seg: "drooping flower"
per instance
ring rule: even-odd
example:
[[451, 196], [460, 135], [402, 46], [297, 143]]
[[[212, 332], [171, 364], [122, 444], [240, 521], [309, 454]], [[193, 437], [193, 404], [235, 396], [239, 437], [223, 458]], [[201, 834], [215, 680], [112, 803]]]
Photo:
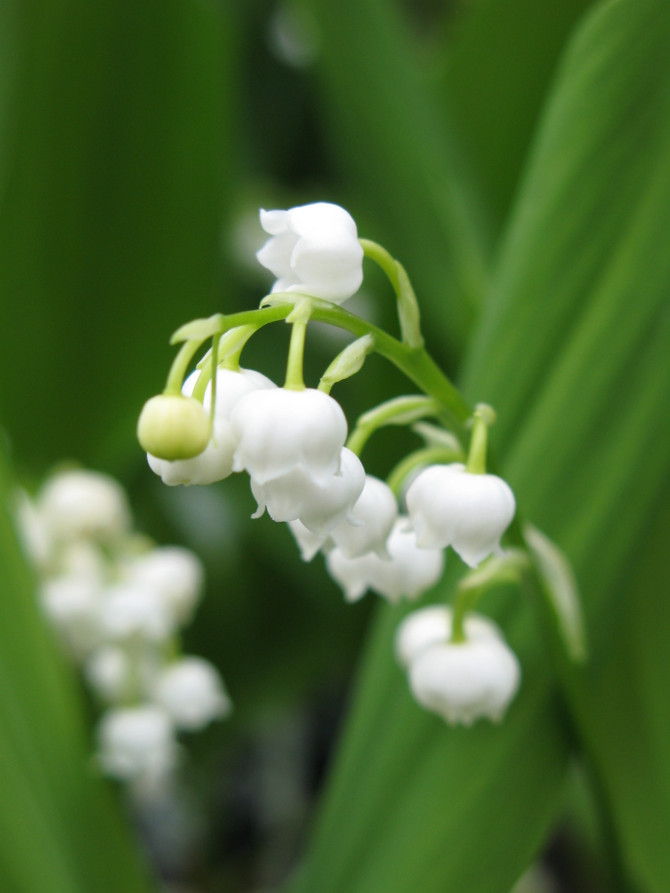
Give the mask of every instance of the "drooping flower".
[[434, 465], [422, 470], [412, 482], [406, 493], [407, 509], [416, 532], [419, 545], [424, 548], [452, 547], [470, 567], [474, 567], [491, 554], [501, 554], [500, 538], [511, 522], [516, 507], [513, 493], [507, 483], [495, 475], [469, 473], [461, 463], [447, 465]]
[[426, 649], [411, 664], [409, 670], [410, 687], [416, 700], [424, 706], [440, 715], [451, 724], [461, 723], [468, 725], [480, 717], [500, 721], [519, 684], [520, 670], [516, 657], [503, 640], [491, 637], [487, 639], [470, 639], [460, 643], [449, 642]]
[[355, 221], [347, 211], [335, 204], [320, 202], [283, 210], [260, 210], [261, 227], [272, 236], [257, 253], [257, 260], [277, 277], [272, 292], [285, 291], [301, 293], [340, 303], [352, 296], [360, 287], [363, 276], [362, 269], [363, 251], [359, 243]]
[[346, 448], [341, 450], [340, 470], [322, 481], [315, 481], [300, 466], [261, 485], [252, 477], [251, 488], [259, 506], [253, 517], [259, 517], [266, 508], [273, 520], [291, 522], [299, 519], [305, 527], [317, 535], [325, 536], [349, 515], [364, 486], [365, 472], [362, 464], [356, 455]]
[[159, 590], [131, 581], [109, 585], [104, 595], [100, 609], [100, 627], [104, 638], [115, 642], [133, 639], [144, 640], [155, 643], [165, 641], [175, 630], [177, 622], [167, 601]]
[[104, 474], [86, 470], [72, 470], [59, 473], [50, 478], [39, 495], [37, 510], [52, 537], [59, 541], [89, 538], [98, 542], [114, 540], [126, 533], [130, 527], [130, 512], [124, 491], [116, 481]]
[[406, 518], [401, 517], [396, 520], [386, 543], [387, 558], [380, 558], [378, 554], [370, 552], [356, 558], [349, 558], [338, 548], [334, 548], [326, 555], [326, 562], [329, 572], [342, 588], [348, 601], [358, 601], [369, 588], [394, 603], [403, 598], [414, 599], [437, 582], [442, 575], [444, 564], [444, 553], [440, 550], [422, 549], [417, 546], [414, 532], [408, 525]]
[[231, 424], [238, 442], [233, 461], [233, 469], [237, 471], [246, 470], [256, 483], [262, 485], [273, 479], [299, 468], [316, 483], [323, 484], [339, 469], [341, 452], [347, 435], [347, 423], [342, 409], [332, 397], [317, 389], [292, 390], [277, 388], [270, 390], [259, 390], [249, 394], [236, 404], [231, 415]]
[[226, 693], [221, 679], [215, 667], [206, 660], [196, 657], [183, 657], [162, 669], [157, 676], [153, 689], [155, 699], [168, 713], [178, 728], [194, 731], [203, 728], [213, 720], [227, 715], [231, 709], [231, 703]]
[[149, 399], [144, 405], [137, 423], [137, 436], [140, 444], [147, 453], [160, 459], [171, 461], [186, 460], [200, 455], [206, 448], [212, 434], [212, 428], [209, 416], [200, 402], [192, 397], [176, 394], [160, 394]]
[[452, 630], [452, 609], [440, 606], [432, 606], [408, 615], [398, 628], [395, 644], [396, 654], [400, 663], [408, 668], [410, 688], [414, 697], [421, 705], [443, 717], [448, 723], [469, 725], [477, 719], [486, 718], [499, 721], [518, 688], [520, 680], [520, 667], [516, 657], [504, 640], [498, 627], [488, 618], [472, 614], [467, 615], [464, 625], [465, 640], [460, 642], [450, 641]]
[[287, 523], [297, 543], [300, 550], [302, 560], [309, 563], [321, 549], [324, 548], [329, 541], [328, 535], [321, 536], [314, 533], [310, 530], [298, 519]]
[[164, 709], [156, 705], [148, 705], [110, 710], [104, 715], [98, 727], [98, 759], [104, 772], [112, 777], [128, 781], [157, 781], [164, 777], [176, 766], [177, 748], [172, 721]]
[[386, 557], [386, 543], [398, 513], [396, 498], [386, 483], [368, 474], [362, 493], [355, 504], [351, 513], [351, 518], [338, 525], [331, 533], [332, 540], [345, 556], [349, 558], [359, 557], [369, 552], [375, 552], [382, 558]]
[[197, 602], [202, 588], [204, 574], [202, 564], [195, 554], [189, 550], [178, 546], [155, 547], [125, 566], [125, 576], [136, 586], [157, 591], [166, 603], [170, 613], [178, 623], [184, 623], [189, 619]]

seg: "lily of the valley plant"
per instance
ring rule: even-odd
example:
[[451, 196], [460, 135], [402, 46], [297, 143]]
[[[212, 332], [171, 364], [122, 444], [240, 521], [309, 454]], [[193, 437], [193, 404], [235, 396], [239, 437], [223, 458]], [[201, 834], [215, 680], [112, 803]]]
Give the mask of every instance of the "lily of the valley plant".
[[[445, 549], [452, 548], [466, 566], [453, 605], [424, 608], [404, 619], [397, 636], [397, 655], [417, 702], [452, 723], [469, 724], [480, 718], [500, 720], [518, 688], [522, 671], [496, 624], [472, 612], [482, 593], [533, 570], [511, 490], [506, 481], [487, 471], [487, 433], [496, 416], [490, 406], [470, 407], [425, 350], [417, 299], [404, 268], [376, 243], [358, 238], [356, 223], [343, 208], [323, 202], [285, 210], [261, 211], [261, 224], [270, 237], [256, 257], [277, 279], [257, 310], [196, 320], [181, 327], [172, 338], [181, 346], [168, 375], [164, 393], [147, 401], [138, 423], [138, 436], [152, 469], [169, 485], [207, 484], [246, 471], [259, 516], [266, 512], [275, 521], [288, 523], [306, 562], [323, 551], [328, 571], [343, 589], [347, 602], [358, 600], [368, 589], [393, 602], [416, 599], [439, 581], [445, 565]], [[343, 409], [331, 394], [334, 384], [362, 371], [366, 356], [376, 351], [404, 372], [415, 390], [369, 409], [350, 430]], [[361, 286], [365, 257], [380, 265], [395, 291], [402, 339], [397, 339], [341, 307]], [[262, 327], [282, 320], [292, 327], [283, 386], [239, 364], [245, 345]], [[389, 425], [411, 425], [423, 442], [397, 465], [386, 482], [366, 472], [359, 456], [372, 434]], [[311, 319], [349, 331], [355, 338], [329, 365], [315, 388], [306, 386], [302, 373], [306, 334]], [[208, 344], [209, 348], [188, 375], [199, 351]]]

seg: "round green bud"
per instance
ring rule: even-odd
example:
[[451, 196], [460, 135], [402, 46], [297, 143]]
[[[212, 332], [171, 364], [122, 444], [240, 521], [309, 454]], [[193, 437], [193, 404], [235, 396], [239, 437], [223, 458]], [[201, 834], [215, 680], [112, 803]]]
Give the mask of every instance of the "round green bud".
[[137, 436], [140, 444], [145, 451], [158, 458], [171, 461], [193, 458], [205, 450], [211, 435], [211, 424], [209, 416], [200, 402], [193, 398], [176, 395], [159, 395], [147, 400], [138, 419]]

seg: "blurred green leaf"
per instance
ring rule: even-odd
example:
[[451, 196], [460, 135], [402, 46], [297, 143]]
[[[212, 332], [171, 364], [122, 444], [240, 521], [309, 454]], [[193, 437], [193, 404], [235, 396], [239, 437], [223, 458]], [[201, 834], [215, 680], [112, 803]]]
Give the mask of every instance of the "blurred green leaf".
[[519, 178], [539, 114], [558, 61], [573, 27], [593, 0], [563, 0], [559, 3], [539, 3], [534, 0], [476, 0], [455, 12], [448, 28], [448, 39], [442, 46], [440, 69], [434, 88], [435, 94], [447, 104], [457, 125], [472, 166], [482, 187], [497, 226], [502, 225]]
[[15, 494], [4, 451], [0, 449], [0, 577], [2, 584], [0, 611], [0, 789], [0, 888], [17, 893], [79, 893], [146, 890], [150, 887], [106, 783], [94, 771], [85, 738], [81, 705], [76, 695], [75, 685], [37, 608], [33, 592], [35, 584], [24, 562], [12, 523], [11, 508]]
[[135, 447], [131, 433], [144, 399], [161, 388], [170, 357], [169, 334], [187, 318], [216, 310], [219, 237], [232, 130], [230, 93], [234, 40], [228, 5], [220, 7], [208, 0], [151, 0], [141, 3], [111, 0], [37, 0], [13, 6], [16, 20], [15, 70], [8, 88], [0, 151], [0, 285], [3, 296], [3, 359], [0, 386], [5, 421], [23, 461], [44, 465], [55, 457], [73, 456], [86, 463], [113, 467]]
[[[655, 784], [660, 753], [668, 754], [668, 713], [656, 674], [670, 671], [665, 643], [652, 659], [635, 687], [608, 687], [604, 668], [624, 674], [625, 617], [631, 610], [630, 576], [639, 566], [641, 548], [658, 508], [670, 458], [670, 314], [670, 259], [664, 243], [670, 227], [670, 18], [660, 0], [614, 0], [597, 7], [572, 40], [560, 70], [501, 251], [490, 298], [466, 366], [465, 383], [469, 398], [493, 403], [500, 416], [493, 433], [505, 473], [517, 492], [521, 509], [559, 543], [574, 564], [585, 601], [594, 658], [587, 672], [574, 672], [567, 692], [599, 786], [612, 801], [625, 866], [657, 893], [670, 888], [670, 856], [661, 831], [670, 825], [668, 784]], [[523, 662], [522, 690], [501, 727], [481, 725], [471, 730], [449, 729], [414, 706], [390, 657], [397, 611], [385, 609], [376, 629], [331, 787], [304, 870], [292, 890], [348, 893], [463, 890], [506, 893], [542, 841], [550, 825], [568, 756], [568, 733], [554, 704], [548, 656], [531, 609], [508, 593], [492, 609]], [[662, 578], [657, 553], [648, 554], [647, 602], [651, 604]], [[665, 608], [650, 608], [635, 646], [641, 650], [652, 617], [661, 611], [663, 631], [669, 622]], [[609, 720], [606, 730], [597, 721], [605, 713]], [[640, 685], [647, 710], [640, 708]], [[615, 885], [627, 885], [621, 872]]]

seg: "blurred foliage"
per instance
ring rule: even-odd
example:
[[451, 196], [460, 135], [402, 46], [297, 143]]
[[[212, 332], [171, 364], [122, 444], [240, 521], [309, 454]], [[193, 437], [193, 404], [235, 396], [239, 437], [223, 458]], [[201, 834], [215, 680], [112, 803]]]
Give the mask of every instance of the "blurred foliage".
[[[509, 890], [565, 814], [576, 830], [560, 837], [573, 857], [566, 890], [670, 890], [670, 862], [663, 834], [670, 824], [667, 568], [670, 265], [664, 240], [670, 224], [670, 16], [662, 0], [401, 2], [131, 0], [8, 0], [0, 10], [0, 278], [3, 316], [0, 411], [17, 471], [31, 485], [54, 463], [68, 458], [114, 473], [129, 487], [140, 530], [195, 548], [208, 566], [209, 594], [187, 636], [187, 648], [217, 662], [237, 703], [234, 719], [197, 742], [191, 778], [210, 821], [209, 835], [184, 876], [206, 890], [251, 889], [262, 874], [257, 857], [271, 835], [240, 820], [250, 749], [272, 749], [282, 716], [305, 717], [324, 696], [336, 714], [371, 609], [368, 603], [346, 609], [319, 561], [304, 567], [284, 526], [247, 521], [254, 503], [242, 479], [203, 489], [166, 489], [148, 471], [133, 434], [142, 401], [161, 388], [172, 354], [170, 332], [190, 317], [255, 305], [269, 282], [252, 262], [261, 240], [256, 210], [325, 198], [348, 207], [362, 235], [382, 242], [403, 261], [419, 293], [430, 350], [473, 399], [490, 401], [499, 409], [494, 448], [524, 512], [570, 554], [585, 597], [594, 659], [582, 675], [563, 666], [540, 636], [537, 612], [510, 589], [484, 605], [501, 620], [525, 667], [522, 693], [503, 726], [451, 731], [413, 705], [391, 657], [391, 639], [400, 611], [384, 609], [370, 636], [349, 729], [297, 889], [330, 891]], [[142, 888], [144, 882], [109, 790], [84, 770], [84, 733], [76, 687], [46, 639], [30, 598], [30, 582], [3, 514], [0, 735], [1, 888], [22, 893]], [[370, 359], [362, 375], [335, 388], [350, 417], [406, 387], [397, 373]], [[371, 270], [355, 309], [394, 331], [393, 308], [385, 283]], [[246, 362], [280, 378], [287, 336], [279, 325], [252, 345]], [[386, 474], [410, 440], [379, 437], [364, 455], [373, 473]], [[344, 342], [315, 330], [306, 373], [312, 383]], [[565, 773], [576, 754], [584, 782], [574, 794], [574, 773]], [[290, 866], [282, 859], [265, 874], [272, 885]], [[448, 594], [457, 570], [454, 561], [440, 594]], [[3, 459], [1, 479], [5, 496], [11, 480]]]

